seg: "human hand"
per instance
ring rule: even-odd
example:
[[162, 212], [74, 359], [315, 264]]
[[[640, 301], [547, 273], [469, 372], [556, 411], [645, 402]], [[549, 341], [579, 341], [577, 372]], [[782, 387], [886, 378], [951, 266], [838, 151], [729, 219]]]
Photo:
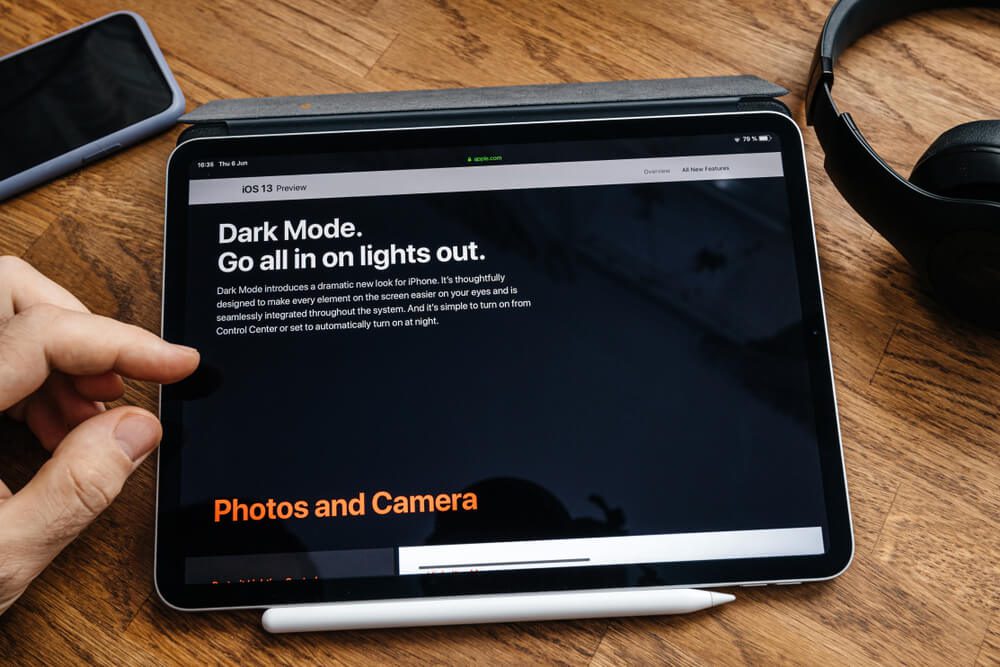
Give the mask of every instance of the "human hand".
[[130, 405], [107, 410], [102, 402], [116, 400], [124, 394], [123, 377], [168, 384], [184, 378], [195, 370], [200, 356], [191, 348], [169, 344], [146, 330], [92, 314], [74, 296], [18, 258], [0, 256], [0, 411], [26, 424], [52, 456], [16, 495], [0, 480], [0, 614], [4, 613], [53, 559], [115, 499], [126, 480], [157, 445], [163, 432], [157, 418], [147, 411]]

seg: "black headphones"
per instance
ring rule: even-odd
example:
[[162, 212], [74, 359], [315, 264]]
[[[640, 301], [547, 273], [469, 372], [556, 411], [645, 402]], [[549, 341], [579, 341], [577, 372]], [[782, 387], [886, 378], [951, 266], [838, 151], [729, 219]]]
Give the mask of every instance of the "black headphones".
[[836, 58], [858, 38], [888, 22], [929, 8], [1000, 8], [1000, 1], [862, 0], [838, 0], [823, 27], [811, 70], [806, 103], [807, 121], [814, 129], [826, 155], [825, 167], [831, 179], [848, 203], [904, 256], [940, 300], [959, 315], [986, 327], [1000, 328], [1000, 120], [976, 121], [960, 125], [943, 133], [919, 159], [908, 181], [892, 169], [869, 145], [848, 113], [839, 113], [831, 95]]

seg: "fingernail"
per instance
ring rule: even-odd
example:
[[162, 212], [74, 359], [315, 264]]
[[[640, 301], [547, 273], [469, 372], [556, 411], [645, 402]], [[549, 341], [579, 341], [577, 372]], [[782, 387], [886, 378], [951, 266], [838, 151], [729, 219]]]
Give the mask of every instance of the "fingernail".
[[156, 421], [151, 417], [140, 415], [131, 415], [123, 418], [115, 428], [114, 435], [119, 445], [132, 461], [136, 461], [153, 450], [157, 444], [160, 430]]
[[197, 349], [189, 346], [178, 344], [173, 344], [175, 347], [188, 353], [197, 355], [199, 353]]

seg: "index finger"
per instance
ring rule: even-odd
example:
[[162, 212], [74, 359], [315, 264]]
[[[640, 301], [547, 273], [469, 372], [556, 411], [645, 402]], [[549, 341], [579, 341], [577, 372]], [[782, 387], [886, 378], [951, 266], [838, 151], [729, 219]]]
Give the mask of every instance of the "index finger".
[[44, 275], [25, 261], [13, 256], [0, 256], [0, 319], [6, 319], [34, 305], [47, 303], [71, 310], [82, 312], [90, 311], [70, 292]]
[[44, 304], [38, 304], [18, 313], [0, 328], [0, 410], [5, 410], [40, 387], [53, 369], [72, 375], [96, 375], [111, 371], [135, 379], [167, 384], [182, 379], [194, 371], [199, 361], [199, 353], [192, 348], [168, 343], [149, 331], [105, 317]]

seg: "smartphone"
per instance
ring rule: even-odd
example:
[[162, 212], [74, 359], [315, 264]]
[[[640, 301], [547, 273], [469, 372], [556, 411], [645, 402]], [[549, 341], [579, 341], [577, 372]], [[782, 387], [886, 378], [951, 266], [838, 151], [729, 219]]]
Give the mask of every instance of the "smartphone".
[[0, 200], [82, 166], [171, 127], [183, 112], [185, 100], [146, 22], [134, 12], [115, 12], [0, 58]]

